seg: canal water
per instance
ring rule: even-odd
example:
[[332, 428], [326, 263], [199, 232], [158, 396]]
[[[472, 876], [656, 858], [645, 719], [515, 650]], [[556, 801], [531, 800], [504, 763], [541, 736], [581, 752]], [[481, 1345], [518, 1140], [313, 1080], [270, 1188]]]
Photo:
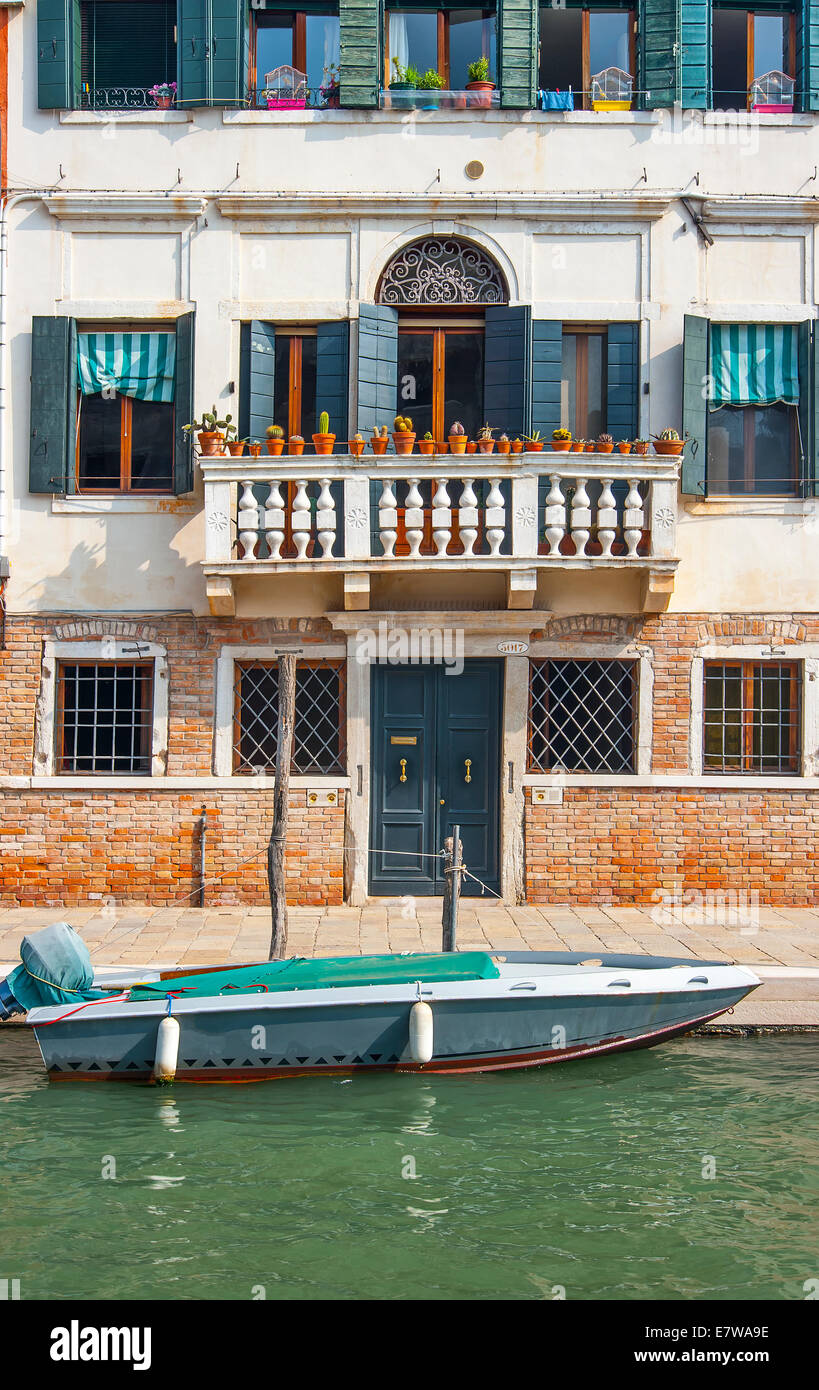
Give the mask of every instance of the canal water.
[[461, 1077], [388, 1076], [173, 1088], [45, 1082], [32, 1036], [23, 1028], [0, 1030], [0, 1277], [19, 1279], [21, 1299], [454, 1299], [803, 1299], [819, 1273], [819, 1122], [816, 1102], [819, 1037], [687, 1038], [652, 1051], [553, 1066], [540, 1071]]

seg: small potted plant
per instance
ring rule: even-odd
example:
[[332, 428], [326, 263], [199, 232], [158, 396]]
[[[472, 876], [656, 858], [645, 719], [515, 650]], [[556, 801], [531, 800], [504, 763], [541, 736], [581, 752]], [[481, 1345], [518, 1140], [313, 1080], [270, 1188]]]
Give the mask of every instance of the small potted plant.
[[475, 94], [470, 100], [470, 106], [485, 107], [491, 107], [492, 93], [495, 88], [495, 83], [489, 79], [489, 61], [487, 57], [483, 56], [468, 65], [468, 81], [465, 89]]
[[486, 423], [478, 430], [477, 441], [478, 451], [485, 454], [493, 453], [495, 446], [495, 441], [493, 437], [493, 429]]
[[503, 433], [499, 436], [497, 443], [497, 453], [504, 455], [509, 455], [511, 448], [511, 443], [507, 434]]
[[237, 457], [242, 455], [247, 441], [245, 439], [239, 440], [237, 428], [231, 424], [228, 424], [225, 430], [225, 442], [229, 455], [233, 457]]
[[339, 73], [335, 64], [330, 64], [329, 67], [324, 67], [323, 74], [323, 79], [319, 89], [322, 105], [329, 108], [338, 108], [340, 104], [340, 90]]
[[622, 455], [626, 455], [630, 454], [631, 448], [631, 441], [627, 440], [619, 440], [617, 446], [618, 450]]
[[587, 440], [584, 443], [584, 452], [594, 452], [596, 447], [595, 441]]
[[424, 455], [432, 455], [435, 451], [435, 442], [431, 433], [427, 430], [422, 439], [418, 441], [418, 448], [420, 453]]
[[572, 436], [571, 431], [566, 428], [561, 427], [553, 431], [551, 447], [554, 451], [563, 452], [568, 452], [571, 447], [572, 441]]
[[516, 437], [511, 446], [513, 453], [519, 453], [524, 451], [525, 446], [524, 441], [517, 437]]
[[269, 454], [276, 456], [280, 456], [283, 452], [285, 440], [284, 431], [280, 426], [273, 424], [266, 428], [267, 449]]
[[302, 455], [305, 445], [305, 439], [300, 435], [292, 435], [288, 441], [288, 450], [290, 455], [297, 456]]
[[636, 455], [647, 455], [650, 444], [650, 440], [644, 439], [638, 439], [633, 442]]
[[175, 103], [177, 90], [177, 82], [163, 82], [155, 84], [147, 93], [153, 99], [155, 107], [161, 110], [171, 110]]
[[329, 412], [323, 411], [319, 415], [318, 431], [312, 435], [315, 450], [317, 455], [328, 455], [332, 453], [336, 435], [330, 432]]
[[360, 433], [356, 433], [354, 437], [348, 441], [348, 448], [351, 455], [356, 458], [360, 457], [363, 452], [365, 442], [363, 437]]
[[206, 457], [222, 455], [225, 437], [222, 431], [226, 429], [232, 420], [232, 415], [228, 413], [222, 421], [218, 417], [215, 403], [210, 412], [203, 412], [201, 421], [193, 421], [183, 426], [183, 431], [187, 433], [197, 431], [197, 437], [201, 454]]
[[596, 447], [596, 452], [607, 454], [613, 452], [614, 446], [614, 440], [612, 435], [608, 433], [600, 433], [597, 438]]
[[572, 438], [570, 452], [583, 452], [585, 447], [585, 440], [581, 437], [576, 438]]
[[392, 64], [394, 75], [391, 79], [389, 86], [390, 93], [395, 93], [391, 98], [391, 104], [395, 107], [413, 106], [414, 102], [414, 93], [420, 81], [420, 75], [416, 69], [410, 65], [404, 69], [397, 57], [393, 57]]
[[531, 435], [525, 437], [526, 446], [528, 451], [535, 452], [540, 452], [543, 448], [543, 444], [539, 430], [534, 430]]
[[436, 452], [440, 454], [446, 454], [449, 450], [449, 445], [447, 441], [436, 441]]
[[424, 96], [420, 104], [423, 110], [439, 109], [440, 101], [440, 92], [444, 85], [443, 78], [441, 78], [437, 71], [430, 68], [418, 78], [417, 89], [423, 92]]
[[665, 427], [660, 434], [653, 437], [655, 452], [660, 455], [678, 455], [682, 453], [685, 441], [680, 435], [678, 431], [672, 427]]
[[449, 449], [452, 454], [465, 454], [467, 446], [467, 437], [465, 429], [463, 425], [460, 421], [455, 421], [450, 428], [448, 436]]
[[251, 457], [259, 457], [261, 454], [262, 445], [260, 441], [253, 440], [248, 437], [246, 441], [248, 448], [248, 452]]
[[384, 426], [374, 426], [370, 442], [372, 450], [375, 455], [384, 455], [388, 447], [389, 439], [388, 429], [385, 424]]
[[409, 417], [401, 416], [395, 416], [393, 431], [393, 437], [396, 453], [404, 455], [412, 453], [412, 451], [416, 436], [413, 429], [413, 422]]

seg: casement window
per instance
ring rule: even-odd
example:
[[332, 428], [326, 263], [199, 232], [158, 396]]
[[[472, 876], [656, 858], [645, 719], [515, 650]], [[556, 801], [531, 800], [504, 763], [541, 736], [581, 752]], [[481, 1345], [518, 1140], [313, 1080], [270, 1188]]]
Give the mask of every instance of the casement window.
[[539, 6], [539, 53], [538, 86], [548, 92], [572, 90], [575, 106], [591, 107], [592, 98], [592, 78], [606, 69], [617, 68], [633, 77], [635, 73], [635, 11], [627, 6], [608, 5], [585, 7], [554, 7], [548, 3]]
[[[296, 671], [295, 719], [291, 769], [293, 773], [308, 775], [343, 773], [346, 765], [346, 666], [342, 660], [299, 660]], [[275, 767], [278, 725], [278, 664], [274, 661], [240, 661], [234, 665], [234, 719], [233, 766], [236, 773], [252, 774], [272, 771]]]
[[[399, 317], [398, 336], [398, 382], [396, 413], [410, 415], [418, 439], [430, 431], [436, 441], [445, 441], [450, 427], [457, 420], [463, 424], [470, 438], [474, 439], [483, 421], [484, 399], [484, 315], [463, 315], [434, 318], [408, 315]], [[497, 428], [507, 429], [507, 422], [493, 422]]]
[[703, 771], [736, 774], [777, 774], [798, 773], [800, 769], [800, 718], [801, 696], [800, 666], [797, 662], [709, 661], [704, 664], [704, 714]]
[[564, 326], [562, 339], [561, 426], [570, 429], [575, 439], [595, 439], [606, 427], [606, 402], [607, 334], [605, 328], [568, 328]]
[[793, 325], [710, 324], [710, 405], [708, 417], [707, 488], [710, 495], [792, 495], [797, 491], [799, 476], [799, 401], [800, 397], [798, 328]]
[[528, 770], [535, 772], [563, 772], [628, 774], [636, 771], [638, 688], [637, 663], [629, 660], [550, 659], [531, 661], [528, 738]]
[[174, 334], [167, 331], [104, 331], [80, 328], [77, 335], [78, 375], [76, 445], [76, 492], [166, 493], [173, 491], [174, 430], [175, 426], [174, 387], [176, 342]]
[[[771, 73], [780, 73], [790, 78], [796, 77], [796, 18], [794, 13], [780, 7], [772, 7], [758, 10], [735, 6], [715, 6], [713, 12], [712, 53], [712, 93], [714, 110], [746, 111], [754, 105], [753, 81]], [[778, 92], [771, 91], [772, 104], [776, 105]], [[765, 89], [759, 95], [765, 96]]]
[[287, 437], [299, 434], [308, 441], [317, 428], [316, 384], [317, 380], [317, 337], [315, 328], [288, 328], [277, 331], [275, 337], [274, 421], [285, 429]]
[[284, 65], [289, 65], [306, 74], [310, 105], [322, 105], [321, 86], [332, 76], [331, 69], [338, 73], [340, 50], [340, 38], [338, 5], [317, 3], [298, 10], [274, 7], [270, 2], [265, 9], [251, 9], [250, 76], [248, 84], [255, 104], [264, 104], [265, 75]]
[[387, 8], [386, 14], [384, 87], [388, 87], [396, 77], [396, 60], [401, 71], [411, 67], [422, 75], [429, 70], [437, 72], [445, 90], [461, 90], [468, 84], [468, 66], [482, 57], [488, 58], [490, 80], [497, 80], [497, 52], [495, 7], [465, 8], [454, 6], [439, 8], [413, 5]]
[[83, 106], [93, 108], [152, 107], [154, 102], [147, 93], [155, 84], [175, 82], [177, 73], [176, 19], [177, 9], [175, 0], [80, 0], [80, 99]]
[[275, 423], [285, 431], [286, 436], [301, 435], [309, 446], [320, 413], [326, 410], [330, 418], [330, 431], [335, 434], [341, 448], [348, 437], [349, 353], [349, 321], [337, 320], [304, 326], [278, 325], [265, 321], [255, 320], [241, 325], [239, 401], [239, 437], [264, 442], [266, 427]]
[[57, 663], [56, 773], [67, 775], [101, 774], [148, 775], [151, 771], [154, 662], [66, 661]]

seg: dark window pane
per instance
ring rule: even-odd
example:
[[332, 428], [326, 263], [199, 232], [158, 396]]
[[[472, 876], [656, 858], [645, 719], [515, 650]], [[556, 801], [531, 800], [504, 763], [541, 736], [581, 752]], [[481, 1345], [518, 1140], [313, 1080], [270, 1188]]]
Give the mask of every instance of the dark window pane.
[[482, 9], [449, 10], [449, 41], [450, 89], [461, 90], [468, 81], [468, 66], [481, 57], [489, 58], [489, 80], [497, 81], [495, 18]]
[[[126, 88], [151, 88], [155, 83], [176, 81], [176, 45], [175, 41], [176, 7], [174, 0], [124, 0], [121, 4], [108, 0], [85, 0], [81, 5], [81, 78], [84, 90], [90, 93], [96, 90], [102, 92]], [[110, 105], [124, 104], [112, 99]]]
[[[317, 430], [317, 412], [320, 408], [316, 400], [317, 364], [317, 336], [304, 336], [301, 340], [302, 353], [301, 384], [302, 405], [300, 427], [298, 431], [308, 441]], [[331, 420], [331, 430], [333, 425]]]
[[[447, 432], [454, 420], [460, 420], [470, 437], [474, 439], [483, 421], [484, 336], [483, 331], [448, 333], [445, 339], [444, 366], [445, 384], [444, 427]], [[506, 428], [507, 421], [489, 422], [501, 430]]]
[[[400, 332], [398, 339], [398, 389], [396, 413], [408, 413], [412, 419], [415, 431], [419, 439], [433, 427], [433, 366], [434, 334], [432, 330], [415, 332]], [[448, 416], [444, 424], [446, 430], [451, 422]]]
[[709, 493], [788, 495], [796, 491], [795, 463], [796, 407], [777, 403], [769, 406], [722, 407], [710, 414], [708, 428], [707, 482]]
[[772, 663], [746, 663], [741, 666], [707, 662], [704, 675], [704, 766], [706, 771], [777, 774], [799, 772], [799, 684], [796, 670], [792, 666]]
[[713, 13], [713, 60], [712, 73], [714, 110], [747, 110], [747, 11], [734, 9], [715, 9]]
[[553, 771], [630, 773], [635, 771], [635, 730], [637, 683], [635, 663], [629, 661], [557, 660], [530, 663], [529, 769], [537, 771]]
[[555, 9], [545, 6], [540, 7], [540, 54], [539, 85], [542, 89], [567, 91], [570, 86], [577, 97], [583, 91], [582, 42], [582, 11], [578, 9]]
[[118, 395], [109, 398], [101, 395], [81, 396], [80, 405], [79, 488], [119, 488], [121, 479], [121, 438], [122, 398]]
[[286, 437], [289, 431], [289, 404], [291, 384], [290, 377], [291, 337], [277, 332], [275, 338], [274, 387], [274, 400], [273, 419], [268, 423], [276, 423], [284, 430]]
[[561, 426], [570, 430], [575, 438], [580, 435], [577, 419], [577, 334], [564, 334], [562, 341], [561, 403], [560, 418]]
[[153, 665], [98, 663], [85, 665], [61, 665], [59, 675], [61, 717], [57, 732], [58, 773], [148, 774], [151, 768], [152, 688]]
[[428, 69], [438, 70], [437, 29], [438, 25], [437, 10], [405, 10], [397, 9], [388, 11], [388, 36], [390, 67], [390, 81], [397, 80], [395, 65], [396, 58], [402, 70], [412, 65], [421, 75]]
[[[343, 663], [316, 662], [297, 664], [292, 772], [306, 775], [344, 771], [345, 763], [345, 709], [344, 696], [345, 668]], [[238, 700], [234, 753], [236, 771], [247, 773], [267, 771], [275, 767], [278, 726], [278, 670], [276, 665], [248, 664], [237, 667], [235, 688]]]
[[145, 401], [134, 399], [132, 403], [131, 476], [131, 490], [171, 491], [173, 483], [173, 445], [174, 407], [171, 403]]
[[604, 428], [605, 414], [604, 387], [604, 338], [602, 334], [588, 334], [587, 341], [588, 366], [587, 371], [587, 397], [588, 403], [586, 429], [586, 438], [595, 439]]

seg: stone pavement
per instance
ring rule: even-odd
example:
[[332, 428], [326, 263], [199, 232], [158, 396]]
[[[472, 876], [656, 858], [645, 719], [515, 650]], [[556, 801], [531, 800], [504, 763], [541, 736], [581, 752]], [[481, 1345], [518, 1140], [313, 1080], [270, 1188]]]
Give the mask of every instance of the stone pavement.
[[[765, 983], [731, 1015], [730, 1023], [745, 1025], [819, 1026], [819, 908], [760, 907], [748, 925], [709, 921], [692, 908], [515, 906], [473, 898], [460, 901], [459, 949], [542, 950], [663, 954], [736, 961], [757, 970]], [[96, 965], [130, 968], [182, 966], [267, 959], [270, 935], [270, 915], [268, 907], [227, 906], [199, 909], [123, 903], [98, 907], [0, 910], [0, 976], [18, 963], [21, 937], [52, 921], [67, 920], [84, 937]], [[312, 956], [441, 949], [441, 899], [378, 899], [363, 907], [289, 908], [288, 954]]]

